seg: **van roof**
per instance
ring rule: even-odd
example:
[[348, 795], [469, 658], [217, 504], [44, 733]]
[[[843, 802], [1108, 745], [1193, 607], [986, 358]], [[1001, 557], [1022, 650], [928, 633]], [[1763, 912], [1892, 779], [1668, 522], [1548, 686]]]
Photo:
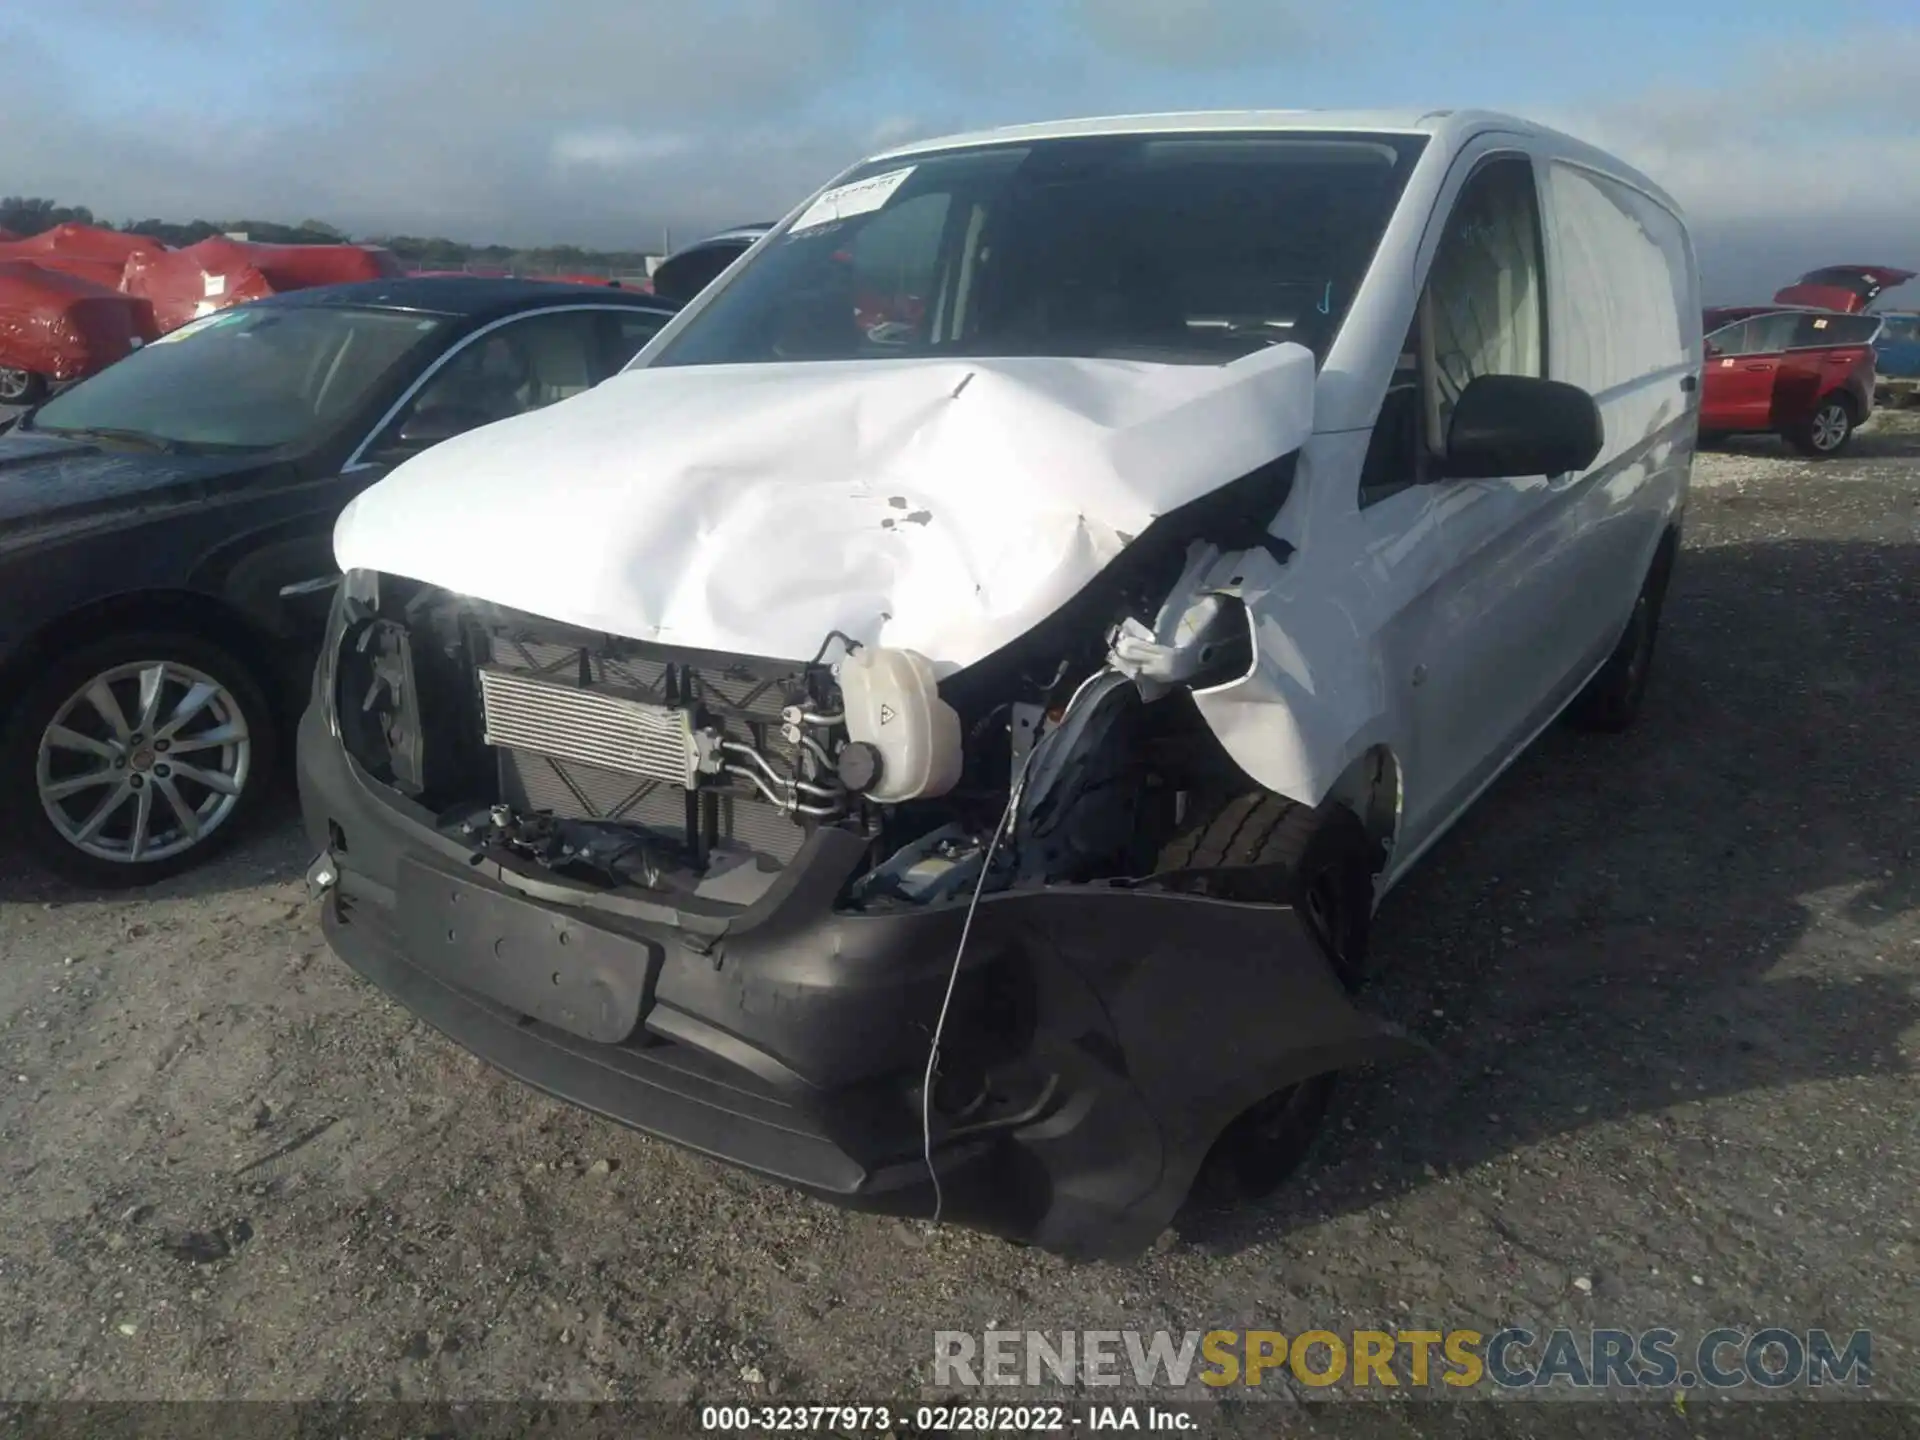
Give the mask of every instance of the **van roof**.
[[985, 145], [1103, 135], [1192, 134], [1258, 131], [1291, 132], [1353, 132], [1434, 136], [1448, 149], [1457, 148], [1474, 135], [1494, 131], [1546, 139], [1563, 156], [1630, 180], [1677, 214], [1680, 208], [1657, 184], [1622, 160], [1548, 126], [1500, 112], [1466, 109], [1402, 109], [1356, 110], [1264, 109], [1151, 113], [1091, 117], [1001, 127], [934, 138], [895, 147], [868, 158], [870, 162]]

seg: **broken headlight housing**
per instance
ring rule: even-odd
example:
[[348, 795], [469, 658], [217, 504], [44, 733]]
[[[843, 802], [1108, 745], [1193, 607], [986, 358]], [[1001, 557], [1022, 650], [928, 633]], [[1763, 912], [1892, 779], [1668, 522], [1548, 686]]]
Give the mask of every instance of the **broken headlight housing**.
[[340, 735], [337, 695], [338, 669], [342, 645], [349, 630], [378, 612], [379, 605], [380, 577], [377, 571], [358, 569], [346, 571], [336, 586], [316, 667], [312, 703], [321, 707], [331, 736], [337, 740]]

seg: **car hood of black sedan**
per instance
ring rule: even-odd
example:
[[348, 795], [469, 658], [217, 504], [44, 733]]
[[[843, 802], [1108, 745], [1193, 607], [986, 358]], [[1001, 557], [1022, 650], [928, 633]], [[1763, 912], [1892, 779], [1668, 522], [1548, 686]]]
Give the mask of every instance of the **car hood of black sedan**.
[[17, 428], [0, 435], [0, 540], [102, 514], [189, 502], [238, 481], [248, 479], [270, 463], [259, 453], [221, 453], [161, 452], [114, 440], [95, 440]]

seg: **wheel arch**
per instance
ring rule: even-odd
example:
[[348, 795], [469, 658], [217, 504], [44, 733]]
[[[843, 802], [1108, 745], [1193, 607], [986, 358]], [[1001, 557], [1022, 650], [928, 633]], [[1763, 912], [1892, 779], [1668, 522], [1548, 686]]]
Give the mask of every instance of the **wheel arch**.
[[191, 591], [166, 589], [128, 592], [100, 599], [67, 612], [35, 629], [0, 662], [0, 694], [15, 697], [25, 688], [35, 669], [53, 655], [118, 633], [178, 629], [193, 633], [230, 651], [246, 667], [284, 729], [296, 701], [277, 680], [276, 641], [236, 609], [215, 598]]
[[1683, 515], [1677, 512], [1668, 519], [1657, 542], [1649, 567], [1649, 572], [1663, 593], [1670, 581], [1683, 537]]
[[1381, 741], [1367, 746], [1351, 761], [1328, 788], [1325, 799], [1344, 806], [1359, 818], [1375, 848], [1374, 865], [1376, 874], [1384, 869], [1398, 840], [1403, 812], [1404, 788], [1402, 768], [1398, 757], [1390, 744]]
[[1815, 411], [1829, 400], [1837, 401], [1847, 410], [1850, 423], [1856, 425], [1860, 424], [1866, 413], [1861, 400], [1850, 385], [1844, 383], [1833, 387], [1821, 395], [1815, 406]]

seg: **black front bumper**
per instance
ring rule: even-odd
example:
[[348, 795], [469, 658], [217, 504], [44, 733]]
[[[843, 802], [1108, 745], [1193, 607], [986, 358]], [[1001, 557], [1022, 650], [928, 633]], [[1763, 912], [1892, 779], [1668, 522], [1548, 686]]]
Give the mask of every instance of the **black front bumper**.
[[[765, 898], [720, 926], [679, 924], [669, 908], [619, 901], [505, 868], [436, 832], [428, 816], [360, 772], [311, 708], [300, 729], [299, 779], [306, 826], [335, 876], [324, 901], [328, 941], [352, 967], [456, 1042], [526, 1083], [622, 1123], [846, 1205], [904, 1215], [932, 1216], [935, 1192], [922, 1152], [921, 1080], [965, 914], [964, 903], [873, 915], [836, 912], [834, 902], [865, 854], [863, 843], [836, 830], [815, 834]], [[1069, 1254], [1120, 1257], [1138, 1252], [1166, 1227], [1221, 1128], [1257, 1099], [1311, 1075], [1407, 1053], [1408, 1042], [1352, 1007], [1316, 944], [1290, 909], [1108, 887], [1058, 887], [987, 895], [979, 907], [944, 1035], [933, 1144], [944, 1218]]]

